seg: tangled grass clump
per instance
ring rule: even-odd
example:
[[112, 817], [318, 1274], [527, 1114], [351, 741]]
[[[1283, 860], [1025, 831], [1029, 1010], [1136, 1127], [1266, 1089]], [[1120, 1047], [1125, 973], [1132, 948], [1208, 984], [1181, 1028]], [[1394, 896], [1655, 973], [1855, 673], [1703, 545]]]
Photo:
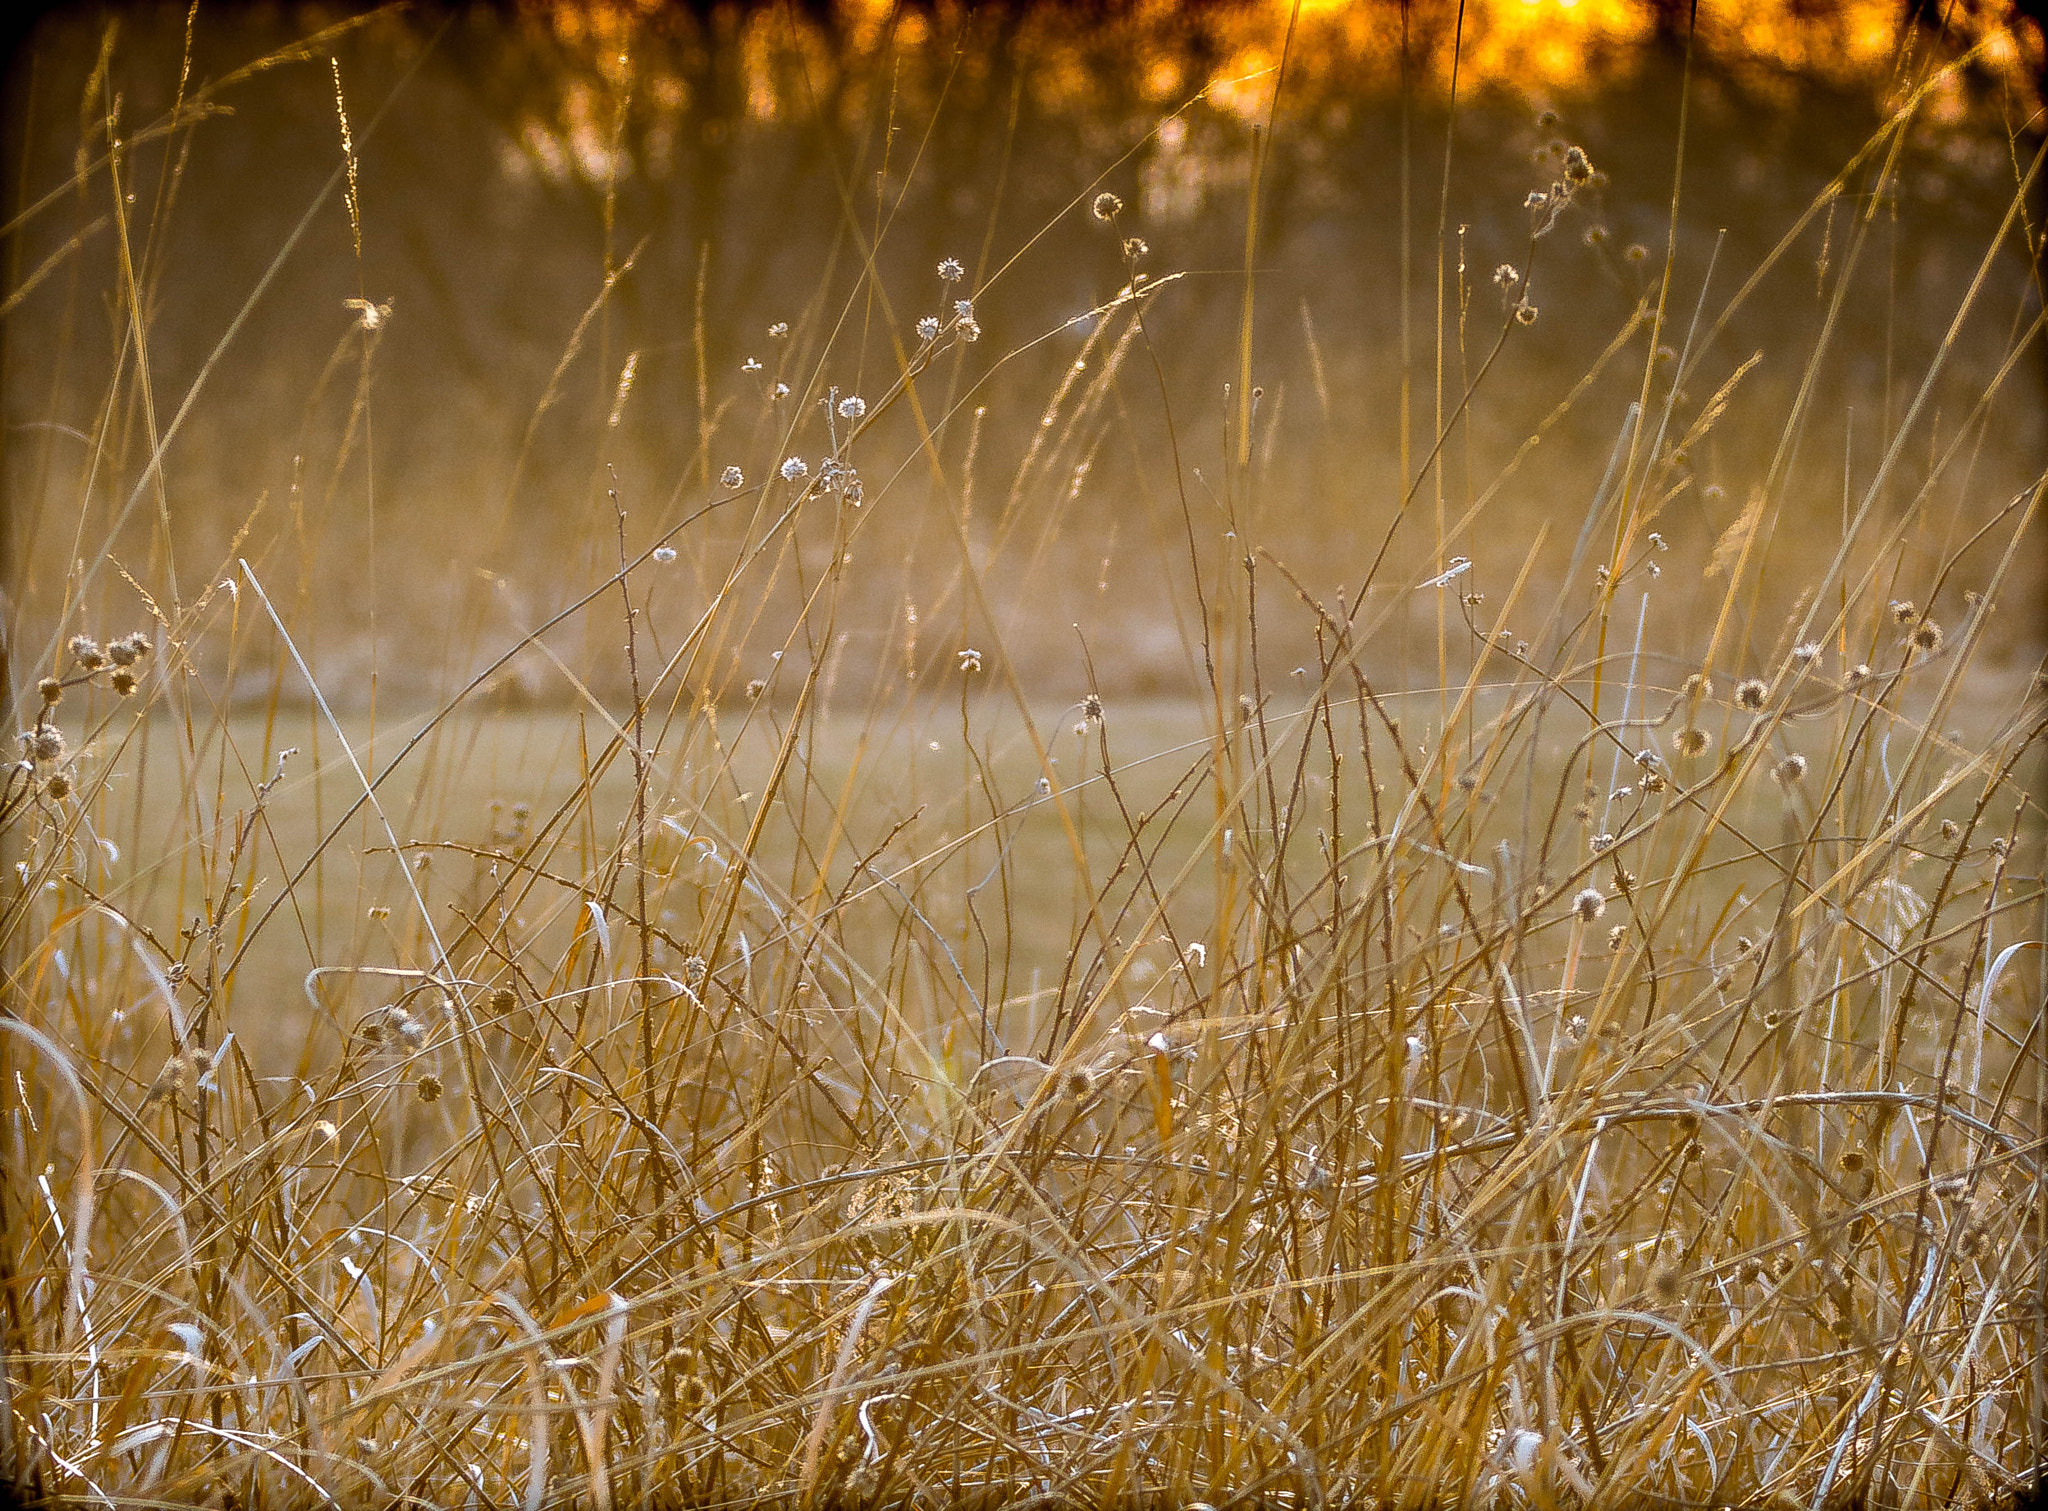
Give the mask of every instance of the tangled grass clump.
[[[1690, 556], [1657, 531], [1728, 403], [1689, 398], [1701, 361], [1654, 300], [1630, 317], [1645, 371], [1565, 567], [1475, 527], [1498, 482], [1410, 554], [1429, 466], [1366, 529], [1372, 564], [1342, 590], [1261, 533], [1256, 391], [1239, 384], [1212, 495], [1163, 457], [1172, 528], [1141, 568], [1171, 602], [1191, 694], [1160, 699], [1098, 675], [1088, 626], [1069, 665], [1023, 665], [1012, 649], [1097, 446], [1147, 390], [1148, 321], [1177, 280], [1126, 267], [1050, 397], [1026, 403], [973, 350], [994, 293], [939, 263], [949, 315], [906, 314], [888, 384], [834, 352], [833, 321], [881, 288], [874, 266], [776, 332], [809, 405], [707, 421], [688, 504], [661, 515], [608, 476], [588, 531], [604, 560], [495, 640], [509, 589], [446, 634], [444, 694], [412, 714], [344, 698], [289, 569], [314, 551], [305, 518], [220, 553], [197, 595], [157, 568], [76, 569], [1, 789], [3, 1467], [29, 1497], [97, 1505], [1941, 1505], [2006, 1499], [2040, 1483], [2048, 1359], [2041, 750], [2048, 699], [1985, 655], [2033, 543], [2047, 474], [1960, 533], [1939, 528], [1940, 467], [1903, 509], [1880, 474], [1850, 506], [1788, 608], [1759, 584], [1780, 499], [1755, 499]], [[914, 503], [956, 551], [947, 580], [880, 626], [858, 619], [872, 542]], [[1504, 289], [1497, 341], [1533, 339], [1535, 249], [1594, 175], [1575, 146]], [[1028, 417], [999, 523], [971, 514], [985, 407]], [[1427, 618], [1434, 677], [1386, 648]], [[629, 358], [594, 429], [601, 449], [632, 394]], [[529, 674], [567, 701], [541, 708], [511, 695]], [[1121, 238], [1122, 199], [1079, 198]]]

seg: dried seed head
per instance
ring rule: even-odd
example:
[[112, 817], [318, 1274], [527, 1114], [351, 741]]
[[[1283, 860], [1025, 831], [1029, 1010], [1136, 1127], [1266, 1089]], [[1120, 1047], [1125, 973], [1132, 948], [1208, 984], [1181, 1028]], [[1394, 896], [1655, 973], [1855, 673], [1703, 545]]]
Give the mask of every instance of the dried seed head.
[[1140, 237], [1128, 237], [1122, 241], [1122, 252], [1126, 259], [1134, 262], [1149, 255], [1149, 245]]
[[109, 685], [116, 694], [125, 697], [135, 693], [139, 687], [138, 679], [132, 670], [121, 668], [112, 672], [109, 679]]
[[1810, 665], [1819, 658], [1821, 651], [1820, 643], [1808, 641], [1796, 645], [1792, 652], [1792, 659], [1801, 666]]
[[1853, 1175], [1864, 1170], [1869, 1160], [1864, 1151], [1858, 1148], [1850, 1148], [1842, 1154], [1839, 1161], [1840, 1167], [1845, 1173]]
[[1649, 771], [1641, 778], [1641, 786], [1644, 792], [1651, 794], [1661, 793], [1667, 785], [1665, 776], [1660, 771]]
[[957, 652], [959, 671], [963, 673], [979, 673], [983, 668], [981, 652], [973, 648], [966, 648]]
[[838, 402], [837, 411], [841, 418], [850, 421], [858, 421], [867, 413], [867, 402], [858, 395], [847, 395]]
[[1064, 1081], [1064, 1092], [1074, 1102], [1084, 1102], [1095, 1091], [1095, 1077], [1089, 1069], [1077, 1066], [1068, 1072]]
[[1602, 853], [1611, 848], [1615, 841], [1614, 836], [1610, 833], [1603, 832], [1589, 837], [1589, 847], [1594, 854]]
[[1092, 213], [1097, 220], [1106, 223], [1115, 218], [1123, 210], [1123, 203], [1117, 195], [1111, 192], [1105, 191], [1095, 197], [1092, 207]]
[[1940, 625], [1931, 618], [1920, 622], [1913, 630], [1910, 639], [1914, 649], [1927, 654], [1932, 654], [1940, 650], [1944, 642], [1944, 633]]
[[1646, 261], [1649, 255], [1647, 247], [1640, 243], [1632, 243], [1625, 249], [1623, 254], [1624, 260], [1633, 265], [1639, 265]]
[[1943, 819], [1940, 824], [1939, 831], [1942, 838], [1946, 841], [1954, 841], [1960, 833], [1959, 825], [1952, 819]]
[[488, 999], [488, 1006], [492, 1012], [501, 1014], [512, 1010], [517, 1004], [517, 994], [510, 988], [501, 986], [493, 990]]
[[336, 1123], [323, 1119], [315, 1122], [310, 1130], [312, 1142], [315, 1152], [324, 1154], [331, 1151], [339, 1145], [339, 1133]]
[[1704, 673], [1692, 673], [1686, 678], [1682, 686], [1682, 692], [1687, 699], [1695, 700], [1710, 696], [1712, 692], [1712, 680]]
[[72, 790], [71, 780], [64, 772], [60, 771], [50, 775], [44, 787], [45, 794], [50, 800], [60, 801], [69, 796]]
[[1687, 726], [1679, 731], [1674, 741], [1675, 747], [1680, 755], [1690, 758], [1699, 756], [1707, 750], [1711, 742], [1710, 736], [1703, 730], [1695, 726]]
[[738, 465], [728, 465], [722, 472], [720, 481], [722, 487], [729, 491], [741, 489], [744, 485], [745, 479], [743, 471]]
[[790, 456], [782, 462], [779, 469], [780, 475], [786, 482], [795, 483], [801, 481], [809, 475], [809, 465], [800, 457]]
[[1887, 607], [1889, 615], [1895, 624], [1904, 625], [1912, 622], [1917, 616], [1916, 605], [1910, 600], [1891, 600]]
[[1566, 182], [1575, 187], [1585, 184], [1594, 175], [1588, 156], [1581, 147], [1574, 145], [1567, 149], [1564, 156], [1564, 177]]
[[916, 333], [921, 340], [928, 342], [935, 340], [940, 333], [941, 323], [936, 316], [927, 315], [918, 320], [915, 327]]
[[1573, 909], [1576, 915], [1582, 922], [1591, 923], [1603, 915], [1606, 905], [1606, 898], [1597, 888], [1587, 887], [1578, 893], [1573, 902]]
[[152, 646], [147, 632], [138, 630], [116, 640], [107, 647], [108, 657], [116, 667], [131, 667], [150, 653]]
[[71, 637], [67, 643], [67, 651], [78, 665], [89, 672], [97, 670], [106, 664], [106, 654], [97, 641], [83, 633]]
[[415, 1084], [415, 1093], [422, 1103], [431, 1104], [439, 1100], [444, 1090], [443, 1084], [437, 1075], [428, 1074], [420, 1077]]
[[45, 706], [53, 706], [61, 700], [64, 691], [62, 683], [54, 677], [46, 677], [39, 680], [38, 689], [41, 700]]
[[1768, 692], [1768, 685], [1759, 679], [1749, 678], [1738, 683], [1735, 694], [1738, 705], [1747, 711], [1756, 711], [1763, 708]]
[[937, 264], [937, 275], [943, 281], [949, 283], [959, 282], [964, 276], [964, 267], [956, 258], [947, 257]]
[[1538, 317], [1538, 307], [1531, 304], [1525, 300], [1517, 305], [1514, 312], [1514, 317], [1517, 323], [1526, 326], [1533, 325]]
[[1512, 264], [1502, 263], [1496, 267], [1491, 279], [1498, 288], [1509, 289], [1520, 281], [1520, 273]]
[[1777, 763], [1773, 771], [1774, 779], [1784, 786], [1789, 787], [1803, 780], [1807, 769], [1807, 760], [1802, 754], [1794, 753], [1785, 757]]
[[1618, 924], [1610, 928], [1607, 935], [1607, 944], [1610, 952], [1617, 952], [1625, 945], [1628, 935], [1627, 926]]
[[744, 690], [744, 694], [749, 701], [757, 700], [765, 691], [767, 684], [764, 678], [754, 678], [747, 683]]
[[40, 724], [33, 729], [21, 733], [20, 737], [25, 753], [34, 761], [49, 763], [63, 760], [67, 750], [67, 745], [64, 735], [55, 725]]
[[1100, 722], [1104, 716], [1104, 708], [1100, 696], [1092, 692], [1084, 697], [1082, 705], [1084, 718], [1091, 722]]

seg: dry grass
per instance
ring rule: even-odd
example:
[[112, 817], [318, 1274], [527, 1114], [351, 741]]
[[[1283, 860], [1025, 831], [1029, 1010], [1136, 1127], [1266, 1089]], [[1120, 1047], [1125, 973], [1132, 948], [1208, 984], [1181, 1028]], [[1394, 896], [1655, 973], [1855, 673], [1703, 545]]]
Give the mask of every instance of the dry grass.
[[[1416, 491], [1370, 524], [1378, 565], [1339, 597], [1260, 538], [1260, 423], [1237, 364], [1235, 428], [1155, 459], [1178, 556], [1154, 562], [1198, 696], [1140, 704], [1099, 690], [1084, 624], [1064, 695], [1005, 648], [1058, 521], [1024, 509], [1148, 383], [1146, 312], [1174, 286], [1160, 275], [1104, 306], [1075, 381], [1048, 396], [1008, 393], [959, 313], [932, 336], [901, 320], [893, 379], [840, 406], [828, 309], [795, 337], [813, 406], [706, 424], [749, 474], [663, 521], [602, 490], [594, 574], [566, 565], [551, 609], [505, 631], [507, 596], [377, 650], [449, 683], [415, 716], [337, 694], [285, 583], [309, 533], [170, 573], [171, 536], [134, 579], [86, 549], [17, 706], [29, 738], [4, 787], [4, 1466], [25, 1494], [83, 1504], [606, 1506], [636, 1504], [1943, 1505], [2013, 1496], [2047, 1458], [2043, 824], [2032, 780], [2048, 716], [2039, 682], [1983, 663], [2039, 525], [2040, 484], [1956, 531], [1935, 513], [1940, 466], [1906, 508], [1887, 489], [1919, 410], [1899, 418], [1884, 469], [1801, 537], [1815, 564], [1781, 625], [1759, 590], [1777, 476], [1711, 552], [1669, 550], [1654, 528], [1716, 412], [1677, 393], [1700, 360], [1654, 286], [1626, 347], [1644, 374], [1607, 478], [1587, 478], [1570, 577], [1534, 572], [1538, 540], [1476, 542], [1487, 492], [1445, 509], [1418, 444]], [[875, 520], [911, 509], [959, 545], [947, 590], [855, 656], [840, 612]], [[977, 405], [1046, 420], [1014, 479], [972, 478]], [[1434, 679], [1376, 648], [1418, 635]], [[1516, 293], [1478, 347], [1521, 338]], [[993, 533], [969, 507], [1010, 496]]]

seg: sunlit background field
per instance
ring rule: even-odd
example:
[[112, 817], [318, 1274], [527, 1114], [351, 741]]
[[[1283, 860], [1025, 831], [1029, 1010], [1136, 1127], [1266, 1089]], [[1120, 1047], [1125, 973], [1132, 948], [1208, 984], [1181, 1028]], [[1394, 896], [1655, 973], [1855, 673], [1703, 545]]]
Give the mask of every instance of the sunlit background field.
[[2043, 339], [2043, 27], [2030, 8], [1597, 0], [1270, 5], [74, 6], [17, 28], [0, 119], [0, 694], [21, 737], [0, 788], [0, 1474], [27, 1499], [108, 1505], [1997, 1505], [2040, 1491], [2048, 1386], [2043, 780], [2048, 351]]

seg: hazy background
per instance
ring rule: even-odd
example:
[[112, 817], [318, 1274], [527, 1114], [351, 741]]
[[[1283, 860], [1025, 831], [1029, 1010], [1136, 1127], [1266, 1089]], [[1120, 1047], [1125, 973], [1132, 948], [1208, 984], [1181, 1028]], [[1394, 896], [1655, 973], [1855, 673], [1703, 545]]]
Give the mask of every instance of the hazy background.
[[[1105, 688], [1191, 691], [1190, 551], [1212, 577], [1248, 543], [1267, 546], [1319, 594], [1355, 583], [1507, 315], [1491, 270], [1533, 263], [1526, 195], [1554, 182], [1565, 144], [1583, 145], [1599, 175], [1533, 252], [1535, 324], [1514, 330], [1418, 494], [1381, 581], [1403, 590], [1458, 553], [1497, 602], [1549, 520], [1534, 585], [1557, 581], [1620, 425], [1654, 358], [1642, 332], [1600, 359], [1662, 277], [1680, 159], [1683, 7], [1502, 2], [1452, 5], [1303, 7], [1260, 187], [1252, 379], [1261, 389], [1249, 473], [1237, 474], [1224, 386], [1238, 379], [1249, 175], [1290, 19], [1284, 5], [318, 7], [182, 6], [78, 6], [49, 14], [11, 59], [6, 102], [4, 537], [18, 686], [60, 625], [114, 634], [141, 620], [138, 597], [100, 547], [164, 605], [192, 602], [244, 555], [275, 595], [337, 702], [434, 698], [615, 566], [614, 469], [633, 551], [713, 497], [728, 464], [759, 484], [785, 453], [821, 459], [830, 389], [878, 401], [917, 344], [913, 322], [971, 293], [984, 337], [943, 355], [855, 448], [867, 499], [847, 543], [822, 505], [740, 584], [765, 604], [757, 636], [721, 644], [699, 675], [716, 696], [837, 642], [847, 688], [931, 671], [964, 645], [1002, 646], [1034, 687], [1080, 686], [1079, 623]], [[1665, 452], [1741, 364], [1761, 353], [1707, 440], [1642, 470], [1673, 551], [1651, 610], [1659, 650], [1698, 654], [1721, 593], [1700, 575], [1715, 538], [1767, 484], [1771, 531], [1745, 639], [1763, 655], [1877, 472], [2038, 145], [2039, 28], [1986, 13], [1959, 36], [1891, 4], [1793, 5], [1704, 5], [1691, 76], [1666, 345], [1692, 344]], [[1881, 491], [1879, 521], [1931, 500], [1885, 578], [1903, 591], [2042, 468], [2048, 440], [2040, 350], [2014, 351], [2041, 307], [2020, 231], [2007, 236]], [[733, 503], [685, 533], [649, 614], [671, 644], [787, 489]], [[1150, 277], [1177, 275], [1119, 359], [1072, 322], [1124, 285], [1118, 235], [1143, 237]], [[1871, 155], [1730, 312], [1730, 303], [1930, 66], [1981, 41], [1979, 57], [1924, 98], [1897, 151]], [[842, 544], [862, 570], [836, 618], [785, 644], [800, 594]], [[624, 674], [612, 622], [570, 625], [550, 642], [602, 691]], [[1389, 666], [1436, 669], [1436, 595], [1418, 595], [1390, 621]], [[232, 634], [199, 645], [225, 696], [257, 701], [278, 686], [268, 652], [237, 672]], [[2038, 640], [2039, 552], [2008, 601], [2005, 652], [2024, 659]], [[1548, 425], [1466, 534], [1438, 543], [1436, 519], [1456, 520]], [[500, 691], [547, 701], [569, 685], [532, 657]], [[958, 590], [963, 537], [990, 581], [988, 626]], [[1115, 232], [1088, 214], [1100, 189], [1123, 198]], [[144, 314], [139, 364], [124, 257]], [[932, 270], [951, 255], [968, 276], [948, 289]], [[350, 299], [389, 308], [372, 331]], [[356, 157], [352, 216], [342, 114]]]

